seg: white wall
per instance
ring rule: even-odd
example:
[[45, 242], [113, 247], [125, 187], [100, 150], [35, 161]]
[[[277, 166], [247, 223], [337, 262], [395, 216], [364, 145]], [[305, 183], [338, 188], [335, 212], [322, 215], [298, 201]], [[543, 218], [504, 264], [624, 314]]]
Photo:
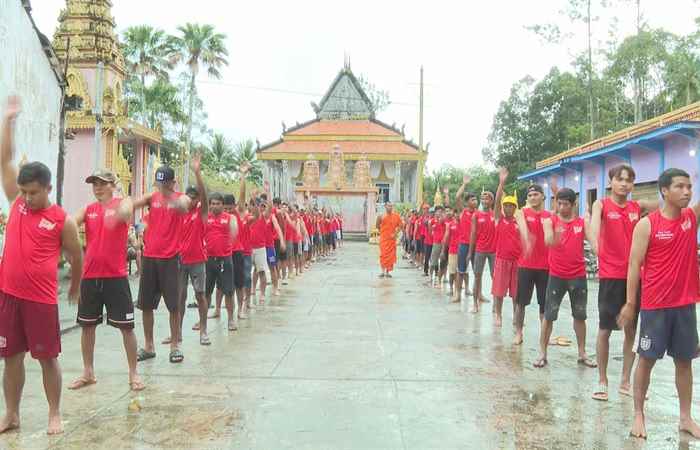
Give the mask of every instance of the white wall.
[[[5, 106], [6, 98], [10, 95], [20, 95], [22, 103], [22, 114], [18, 117], [15, 129], [15, 161], [19, 162], [25, 154], [28, 161], [41, 161], [52, 170], [54, 188], [51, 200], [55, 200], [55, 185], [57, 164], [60, 105], [61, 90], [27, 14], [21, 4], [21, 0], [0, 0], [0, 112]], [[0, 194], [0, 209], [7, 212], [8, 205], [5, 196]]]

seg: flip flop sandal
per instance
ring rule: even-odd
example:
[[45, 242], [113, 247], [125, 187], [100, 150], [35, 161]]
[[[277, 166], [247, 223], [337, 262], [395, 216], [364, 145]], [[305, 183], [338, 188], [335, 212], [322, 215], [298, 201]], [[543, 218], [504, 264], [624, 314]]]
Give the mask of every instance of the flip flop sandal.
[[533, 367], [538, 368], [543, 368], [547, 366], [548, 364], [548, 363], [547, 359], [539, 359], [533, 363]]
[[170, 363], [179, 363], [183, 361], [184, 360], [184, 356], [182, 352], [178, 349], [170, 352], [169, 359]]
[[200, 323], [198, 322], [194, 324], [192, 328], [193, 331], [199, 331], [200, 329]]
[[592, 399], [599, 401], [603, 401], [607, 402], [609, 398], [608, 393], [608, 386], [604, 384], [599, 384], [598, 388], [597, 389], [592, 395]]
[[144, 383], [142, 382], [129, 382], [130, 390], [137, 392], [140, 391], [144, 390], [146, 387]]
[[84, 377], [79, 377], [70, 384], [67, 388], [67, 389], [72, 390], [78, 390], [91, 385], [96, 384], [97, 380], [95, 378], [89, 379], [88, 379]]
[[236, 331], [238, 328], [235, 322], [232, 321], [228, 323], [228, 331]]
[[595, 362], [588, 358], [580, 358], [577, 360], [577, 364], [582, 365], [589, 368], [596, 368], [599, 366]]
[[171, 337], [168, 337], [164, 339], [161, 343], [162, 344], [166, 345], [170, 344], [172, 340]]
[[200, 336], [200, 345], [206, 346], [211, 345], [211, 342], [209, 337], [207, 336]]
[[[632, 398], [634, 397], [633, 391], [630, 389], [619, 388], [618, 391], [621, 395], [626, 396]], [[649, 396], [647, 395], [646, 394], [645, 400], [649, 400]]]
[[139, 349], [137, 356], [137, 361], [140, 361], [139, 362], [154, 358], [156, 357], [156, 353], [147, 351], [144, 349]]

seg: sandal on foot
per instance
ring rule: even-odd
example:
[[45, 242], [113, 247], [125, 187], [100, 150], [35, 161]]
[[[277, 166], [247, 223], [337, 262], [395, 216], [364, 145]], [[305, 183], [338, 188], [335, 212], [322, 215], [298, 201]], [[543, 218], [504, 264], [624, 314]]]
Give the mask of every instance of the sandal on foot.
[[596, 368], [598, 367], [597, 363], [592, 360], [589, 358], [580, 358], [577, 360], [577, 364], [582, 365], [589, 368]]
[[170, 351], [169, 360], [172, 363], [179, 363], [183, 361], [184, 360], [184, 356], [182, 352], [178, 349]]
[[167, 337], [160, 343], [166, 345], [170, 344], [172, 340], [170, 336]]
[[199, 331], [200, 329], [200, 323], [198, 322], [194, 324], [192, 328], [193, 331]]
[[[633, 391], [629, 388], [625, 388], [621, 387], [618, 390], [618, 391], [621, 395], [626, 396], [632, 398], [634, 397]], [[645, 397], [645, 400], [649, 400], [649, 398], [648, 393]]]
[[211, 345], [211, 342], [209, 337], [207, 336], [200, 336], [200, 345], [206, 346]]
[[592, 394], [592, 399], [600, 401], [608, 401], [609, 396], [608, 395], [608, 386], [604, 384], [600, 383], [596, 391]]
[[142, 381], [131, 381], [130, 383], [129, 381], [130, 390], [136, 392], [144, 390], [146, 386], [145, 385]]
[[140, 361], [139, 362], [154, 358], [156, 357], [156, 353], [154, 352], [150, 352], [144, 349], [139, 349], [138, 353], [137, 354], [137, 361]]
[[67, 388], [67, 389], [72, 390], [78, 390], [91, 385], [96, 384], [97, 380], [94, 378], [89, 379], [82, 376], [72, 382]]
[[543, 368], [547, 366], [548, 362], [546, 358], [540, 358], [534, 362], [533, 365], [536, 368]]

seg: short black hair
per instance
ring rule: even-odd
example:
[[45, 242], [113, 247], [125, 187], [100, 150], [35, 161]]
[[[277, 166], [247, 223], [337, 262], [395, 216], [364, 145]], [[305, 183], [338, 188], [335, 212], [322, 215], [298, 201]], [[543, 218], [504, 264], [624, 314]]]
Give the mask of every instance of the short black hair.
[[611, 168], [608, 173], [609, 176], [609, 180], [612, 180], [613, 178], [620, 177], [623, 171], [626, 171], [631, 181], [634, 181], [636, 177], [636, 174], [634, 170], [630, 165], [626, 164], [620, 164]]
[[472, 199], [472, 198], [476, 199], [477, 197], [475, 193], [472, 192], [468, 192], [465, 194], [465, 198], [467, 202], [468, 201]]
[[281, 199], [278, 197], [274, 197], [273, 200], [272, 199], [274, 205], [280, 205], [281, 203]]
[[267, 201], [267, 195], [266, 193], [262, 193], [260, 196], [260, 198], [266, 201]]
[[538, 192], [541, 194], [544, 194], [544, 190], [542, 186], [538, 184], [532, 184], [527, 187], [526, 192], [528, 194], [533, 191]]
[[658, 179], [658, 184], [659, 192], [661, 192], [663, 188], [669, 188], [671, 185], [674, 177], [685, 177], [690, 178], [690, 175], [685, 171], [681, 169], [674, 168], [670, 168], [662, 172]]
[[223, 195], [223, 204], [226, 205], [236, 205], [236, 200], [234, 195], [232, 194], [227, 194]]
[[562, 188], [557, 192], [556, 196], [556, 200], [561, 200], [568, 201], [573, 204], [576, 202], [577, 196], [577, 195], [572, 189], [568, 188]]
[[444, 209], [444, 207], [440, 205], [436, 206], [435, 209], [436, 211], [440, 211]]
[[222, 194], [218, 192], [213, 192], [215, 193], [211, 193], [208, 197], [210, 203], [213, 201], [219, 201], [223, 203], [224, 199], [224, 198]]
[[45, 188], [51, 185], [51, 170], [43, 163], [37, 161], [24, 164], [20, 169], [17, 178], [17, 185], [25, 185], [36, 181], [40, 185]]

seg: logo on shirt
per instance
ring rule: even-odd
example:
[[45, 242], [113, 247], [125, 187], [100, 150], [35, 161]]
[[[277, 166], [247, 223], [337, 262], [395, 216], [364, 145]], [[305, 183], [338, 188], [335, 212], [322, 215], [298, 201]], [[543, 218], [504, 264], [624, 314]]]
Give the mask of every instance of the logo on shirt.
[[89, 219], [96, 219], [98, 216], [98, 214], [96, 213], [89, 213], [85, 216]]
[[538, 220], [534, 217], [529, 216], [525, 219], [529, 222], [535, 222]]
[[150, 204], [152, 205], [149, 205], [153, 208], [161, 208], [162, 206], [163, 205], [159, 202], [157, 201]]
[[583, 228], [582, 226], [574, 226], [573, 229], [574, 233], [577, 234], [581, 233]]
[[628, 215], [630, 221], [633, 222], [638, 221], [639, 219], [639, 214], [636, 212], [630, 212]]
[[[610, 211], [607, 215], [607, 218], [613, 220], [618, 220], [622, 217], [621, 216], [618, 212], [614, 211]], [[630, 217], [631, 215], [633, 213], [630, 213]]]
[[20, 204], [18, 207], [19, 213], [23, 215], [26, 215], [27, 213], [27, 208], [25, 204]]
[[681, 225], [681, 229], [684, 231], [688, 231], [691, 227], [691, 223], [690, 219], [686, 219]]
[[110, 217], [116, 215], [116, 211], [112, 209], [109, 209], [104, 212], [105, 217]]
[[639, 345], [640, 349], [644, 351], [648, 351], [651, 347], [652, 342], [648, 335], [644, 335], [646, 336], [640, 337]]
[[658, 231], [655, 235], [656, 240], [668, 240], [673, 239], [674, 235], [672, 231], [668, 230], [660, 230], [662, 231]]
[[53, 230], [55, 228], [56, 224], [49, 221], [44, 218], [43, 217], [39, 223], [38, 227], [41, 228], [45, 229], [49, 231]]

